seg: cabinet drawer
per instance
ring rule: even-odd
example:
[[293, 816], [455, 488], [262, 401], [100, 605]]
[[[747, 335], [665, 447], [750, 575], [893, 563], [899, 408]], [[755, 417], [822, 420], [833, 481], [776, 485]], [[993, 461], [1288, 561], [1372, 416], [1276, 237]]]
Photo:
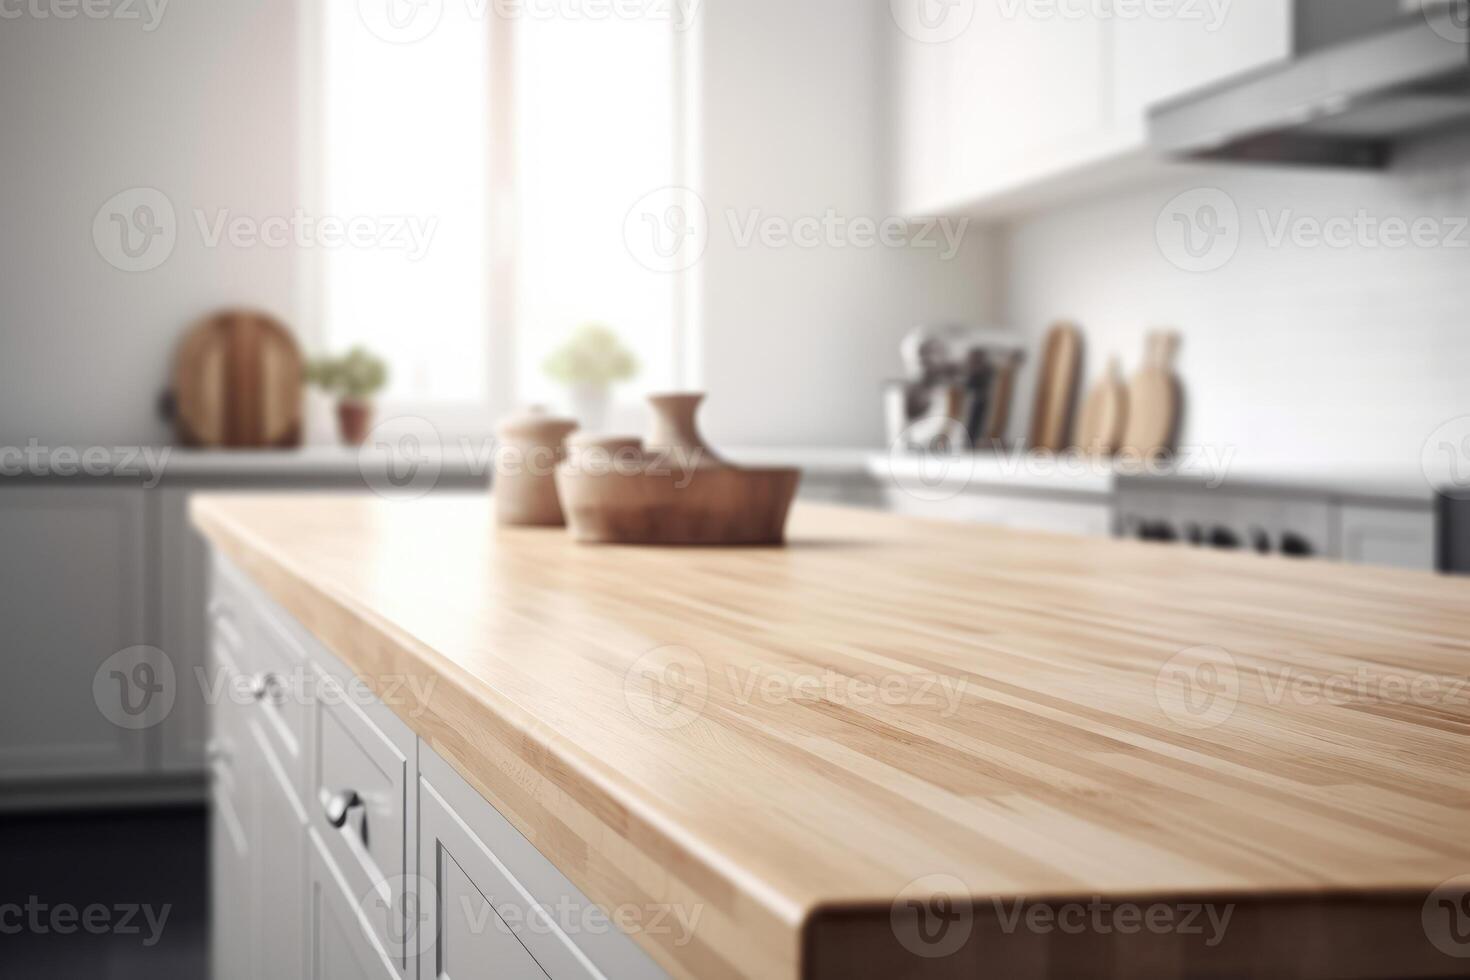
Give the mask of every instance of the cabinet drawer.
[[272, 740], [299, 791], [305, 756], [305, 741], [308, 723], [308, 706], [313, 699], [313, 693], [308, 687], [309, 674], [305, 653], [283, 622], [284, 613], [263, 597], [252, 621], [252, 656], [246, 657], [250, 662], [250, 686], [260, 708], [258, 718]]
[[[654, 961], [438, 755], [422, 744], [419, 753], [419, 869], [420, 905], [429, 918], [421, 930], [420, 980], [495, 978], [524, 978], [654, 980], [668, 976]], [[652, 928], [674, 927], [672, 915]]]
[[[335, 699], [318, 701], [315, 716], [315, 771], [313, 776], [309, 820], [340, 872], [363, 915], [371, 924], [375, 937], [401, 970], [411, 959], [405, 888], [408, 877], [408, 790], [411, 785], [410, 760], [357, 704]], [[314, 665], [320, 690], [332, 685], [327, 673]]]
[[313, 980], [395, 980], [398, 971], [372, 933], [350, 891], [346, 878], [327, 852], [322, 841], [313, 830], [307, 847], [308, 911], [308, 940], [307, 975]]
[[306, 652], [289, 615], [227, 560], [217, 555], [214, 564], [214, 588], [210, 604], [211, 648], [216, 664], [227, 676], [206, 677], [206, 693], [215, 707], [247, 705], [250, 718], [264, 727], [292, 779], [293, 790], [300, 796], [304, 788], [305, 745], [310, 704], [315, 693], [310, 688]]

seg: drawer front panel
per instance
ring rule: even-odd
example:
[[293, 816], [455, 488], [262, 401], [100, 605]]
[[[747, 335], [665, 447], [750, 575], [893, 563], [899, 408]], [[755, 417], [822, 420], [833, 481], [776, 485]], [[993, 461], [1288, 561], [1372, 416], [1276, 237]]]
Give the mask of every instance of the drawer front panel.
[[304, 652], [279, 619], [286, 614], [271, 605], [258, 606], [259, 612], [253, 622], [255, 647], [250, 682], [258, 700], [262, 722], [295, 779], [295, 784], [299, 789], [305, 756], [305, 743], [309, 714], [308, 707], [314, 697], [309, 685], [310, 674]]
[[309, 922], [308, 976], [314, 980], [393, 980], [398, 973], [362, 920], [344, 877], [328, 855], [320, 839], [312, 832], [307, 850]]
[[[558, 980], [592, 980], [605, 977], [620, 980], [663, 980], [668, 975], [499, 813], [431, 749], [419, 745], [419, 885], [430, 892], [420, 896], [420, 904], [434, 916], [422, 931], [419, 971], [421, 978], [540, 977], [543, 973]], [[492, 967], [496, 963], [506, 963], [504, 975]]]
[[[372, 923], [377, 938], [401, 968], [411, 961], [405, 890], [407, 882], [407, 794], [410, 776], [409, 760], [357, 705], [345, 702], [317, 704], [316, 767], [309, 818], [361, 908]], [[331, 684], [323, 674], [318, 683]]]

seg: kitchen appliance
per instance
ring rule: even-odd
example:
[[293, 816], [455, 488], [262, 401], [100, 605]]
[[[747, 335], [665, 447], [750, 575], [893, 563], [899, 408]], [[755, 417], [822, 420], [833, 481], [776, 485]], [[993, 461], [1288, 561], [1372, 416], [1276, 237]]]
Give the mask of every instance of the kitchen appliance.
[[1470, 122], [1470, 0], [1295, 0], [1296, 55], [1286, 63], [1190, 93], [1156, 107], [1149, 116], [1150, 142], [1159, 151], [1189, 158], [1381, 168], [1389, 165], [1395, 143], [1423, 131]]
[[1470, 573], [1470, 502], [1434, 494], [1426, 482], [1409, 475], [1393, 478], [1367, 472], [1339, 478], [1231, 477], [1227, 482], [1179, 472], [1117, 477], [1114, 530], [1117, 536], [1150, 542], [1427, 571]]
[[178, 441], [187, 446], [242, 448], [281, 448], [298, 446], [302, 439], [304, 367], [301, 352], [289, 329], [269, 315], [253, 310], [225, 310], [204, 318], [186, 332], [177, 349], [173, 374], [173, 412]]
[[1438, 566], [1441, 571], [1457, 574], [1470, 574], [1470, 499], [1461, 491], [1454, 494], [1446, 493], [1439, 494], [1436, 501], [1438, 524]]
[[929, 452], [952, 452], [999, 447], [1004, 441], [1018, 370], [1024, 356], [1019, 343], [1008, 332], [948, 326], [921, 326], [909, 332], [900, 349], [908, 376], [888, 383], [885, 392], [885, 415], [890, 446], [896, 449]]
[[1177, 435], [1181, 400], [1179, 383], [1172, 365], [1180, 343], [1179, 335], [1171, 332], [1161, 331], [1150, 334], [1147, 339], [1144, 365], [1131, 383], [1128, 392], [1128, 410], [1123, 447], [1124, 452], [1136, 459], [1150, 459], [1172, 453]]
[[1069, 448], [1077, 386], [1080, 375], [1083, 342], [1080, 330], [1072, 324], [1063, 323], [1051, 327], [1044, 341], [1038, 371], [1034, 405], [1030, 425], [1028, 447], [1033, 450], [1059, 452]]
[[1333, 552], [1332, 513], [1329, 498], [1316, 493], [1232, 482], [1228, 488], [1215, 488], [1144, 476], [1119, 478], [1117, 489], [1117, 535], [1138, 540], [1305, 558], [1330, 556]]

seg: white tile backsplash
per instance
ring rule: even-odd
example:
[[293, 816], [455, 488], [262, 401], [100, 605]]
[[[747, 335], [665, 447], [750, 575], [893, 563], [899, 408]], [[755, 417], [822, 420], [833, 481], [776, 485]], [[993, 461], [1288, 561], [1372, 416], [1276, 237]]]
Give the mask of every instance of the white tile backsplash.
[[[1442, 423], [1470, 411], [1470, 138], [1456, 136], [1406, 148], [1388, 173], [1342, 173], [1314, 169], [1184, 166], [1167, 180], [1019, 221], [1002, 235], [1004, 305], [1010, 322], [1038, 338], [1052, 320], [1069, 317], [1083, 325], [1088, 340], [1086, 376], [1090, 385], [1112, 354], [1121, 355], [1129, 375], [1137, 368], [1149, 328], [1172, 327], [1185, 337], [1179, 365], [1187, 396], [1182, 441], [1232, 445], [1239, 464], [1259, 468], [1306, 464], [1414, 471], [1426, 438]], [[1195, 188], [1217, 188], [1239, 209], [1240, 242], [1231, 260], [1216, 272], [1188, 273], [1170, 262], [1155, 230], [1160, 213], [1176, 195]], [[1374, 220], [1432, 218], [1436, 235], [1454, 240], [1434, 247], [1383, 247], [1381, 231], [1355, 229], [1359, 211]], [[1347, 248], [1270, 239], [1285, 217], [1293, 228], [1343, 218], [1355, 221]], [[1018, 431], [1024, 431], [1030, 391], [1023, 391]]]

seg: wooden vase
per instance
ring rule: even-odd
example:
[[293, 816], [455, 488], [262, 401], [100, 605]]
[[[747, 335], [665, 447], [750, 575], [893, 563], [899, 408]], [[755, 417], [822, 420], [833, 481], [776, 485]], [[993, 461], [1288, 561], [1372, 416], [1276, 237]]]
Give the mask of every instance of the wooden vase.
[[645, 449], [651, 454], [658, 454], [673, 458], [679, 465], [694, 468], [721, 467], [727, 465], [707, 446], [698, 430], [696, 415], [705, 395], [701, 393], [673, 393], [648, 397], [654, 414], [649, 437], [645, 441]]

